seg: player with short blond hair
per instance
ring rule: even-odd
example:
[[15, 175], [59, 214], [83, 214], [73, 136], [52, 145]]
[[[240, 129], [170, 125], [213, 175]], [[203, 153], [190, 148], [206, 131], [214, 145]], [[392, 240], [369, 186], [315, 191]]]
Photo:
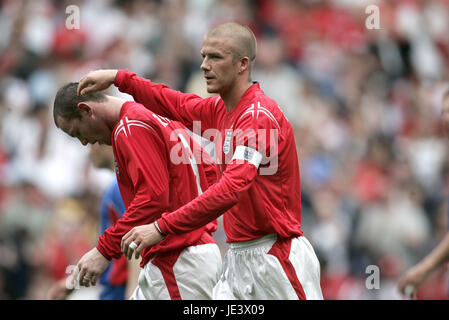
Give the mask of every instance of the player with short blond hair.
[[182, 234], [203, 226], [223, 214], [224, 228], [230, 248], [226, 254], [223, 273], [214, 291], [214, 299], [322, 299], [319, 262], [311, 245], [303, 235], [301, 227], [300, 174], [293, 129], [274, 100], [265, 95], [258, 83], [252, 83], [251, 69], [257, 54], [256, 38], [247, 26], [232, 22], [216, 26], [205, 35], [200, 52], [203, 58], [201, 66], [209, 93], [214, 93], [219, 95], [203, 99], [193, 94], [185, 94], [142, 78], [127, 70], [101, 70], [90, 72], [81, 80], [78, 89], [79, 95], [105, 89], [114, 83], [121, 91], [132, 95], [134, 99], [161, 116], [179, 121], [192, 130], [198, 121], [202, 135], [210, 134], [215, 143], [217, 159], [222, 172], [221, 179], [202, 194], [179, 209], [165, 212], [155, 223], [138, 227], [127, 233], [121, 241], [125, 253], [130, 243], [137, 242], [141, 248], [156, 245], [166, 235]]

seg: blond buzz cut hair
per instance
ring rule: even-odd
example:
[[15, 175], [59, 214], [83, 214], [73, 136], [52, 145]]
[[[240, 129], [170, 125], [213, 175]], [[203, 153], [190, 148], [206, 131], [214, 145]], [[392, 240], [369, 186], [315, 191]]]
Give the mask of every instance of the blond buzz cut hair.
[[248, 57], [251, 65], [253, 64], [256, 58], [257, 54], [257, 45], [256, 38], [254, 34], [250, 28], [246, 26], [239, 23], [233, 22], [228, 22], [216, 26], [209, 30], [205, 37], [226, 37], [232, 39], [232, 48], [231, 48], [234, 62], [244, 57]]

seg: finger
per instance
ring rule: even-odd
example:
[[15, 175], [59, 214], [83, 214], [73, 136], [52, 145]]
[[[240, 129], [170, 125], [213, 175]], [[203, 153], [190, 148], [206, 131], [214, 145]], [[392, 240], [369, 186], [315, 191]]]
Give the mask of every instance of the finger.
[[74, 288], [77, 283], [78, 279], [79, 272], [79, 268], [77, 267], [78, 268], [74, 268], [73, 272], [70, 274], [66, 282], [66, 287], [73, 288]]
[[122, 237], [121, 244], [121, 252], [123, 253], [124, 252], [126, 240], [123, 238]]
[[399, 281], [397, 286], [398, 290], [401, 294], [404, 294], [404, 287], [401, 281]]
[[98, 279], [98, 276], [93, 276], [91, 280], [92, 287], [93, 286], [95, 286]]
[[126, 257], [127, 252], [128, 248], [128, 246], [127, 242], [124, 242], [123, 245], [122, 252], [125, 257]]
[[413, 284], [407, 284], [409, 285], [405, 286], [404, 293], [406, 298], [408, 299], [412, 299], [416, 290], [415, 286], [411, 285]]
[[83, 79], [81, 79], [78, 84], [77, 89], [77, 95], [79, 96], [82, 94], [80, 94], [83, 87]]
[[400, 278], [398, 285], [400, 293], [405, 296], [406, 294], [406, 288], [409, 284], [410, 286], [410, 281], [406, 278], [402, 278], [401, 280]]
[[78, 96], [82, 95], [82, 90], [88, 86], [91, 82], [89, 78], [85, 77], [83, 77], [79, 82], [78, 84], [77, 91]]
[[[133, 255], [137, 248], [140, 244], [141, 242], [136, 239], [132, 240], [128, 246], [128, 260], [131, 260], [133, 256]], [[135, 245], [132, 248], [131, 243], [132, 243], [134, 242]]]
[[128, 244], [127, 250], [127, 254], [126, 256], [128, 260], [131, 260], [132, 256], [134, 252], [134, 248], [133, 250]]
[[98, 86], [97, 84], [93, 84], [89, 86], [87, 86], [81, 90], [81, 95], [85, 95], [92, 92], [98, 91]]
[[135, 259], [138, 259], [142, 251], [144, 250], [144, 245], [142, 241], [137, 247], [135, 251]]
[[66, 286], [65, 286], [67, 289], [74, 288], [76, 283], [76, 276], [75, 276], [72, 274], [68, 276], [66, 280]]
[[94, 286], [95, 286], [96, 281], [96, 277], [95, 275], [91, 275], [90, 279], [89, 280], [89, 285]]
[[[126, 259], [128, 259], [128, 256], [130, 250], [131, 252], [131, 248], [129, 248], [129, 244], [127, 240], [124, 244], [124, 248], [123, 253]], [[130, 240], [129, 242], [131, 242]]]
[[90, 287], [91, 283], [92, 285], [92, 280], [94, 277], [94, 275], [90, 273], [87, 273], [84, 278], [84, 281], [86, 285], [86, 287]]
[[133, 232], [133, 229], [131, 230], [122, 237], [121, 246], [122, 253], [124, 250], [124, 248], [127, 243], [128, 243], [128, 239], [132, 236]]
[[129, 245], [133, 242], [137, 242], [136, 241], [135, 237], [129, 237], [124, 243], [124, 253], [125, 257], [129, 260], [133, 253], [135, 248], [134, 248]]
[[80, 286], [82, 286], [86, 287], [87, 286], [86, 281], [84, 278], [81, 278], [79, 281]]
[[79, 272], [77, 278], [78, 281], [81, 282], [83, 281], [84, 275], [85, 275], [87, 271], [86, 269], [82, 267], [83, 266], [79, 264], [78, 266]]
[[81, 277], [80, 277], [79, 281], [80, 285], [85, 287], [87, 286], [86, 281], [87, 283], [85, 276]]

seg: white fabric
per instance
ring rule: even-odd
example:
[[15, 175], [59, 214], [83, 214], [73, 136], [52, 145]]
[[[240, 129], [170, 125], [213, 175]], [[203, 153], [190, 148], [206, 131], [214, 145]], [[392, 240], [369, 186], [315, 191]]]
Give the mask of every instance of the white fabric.
[[[278, 259], [273, 254], [267, 254], [277, 239], [276, 235], [269, 235], [256, 240], [230, 244], [230, 248], [225, 256], [222, 276], [214, 289], [213, 300], [251, 300], [258, 299], [262, 300], [269, 299], [298, 299], [298, 296], [292, 286]], [[292, 238], [289, 259], [295, 269], [298, 279], [302, 286], [307, 299], [323, 299], [320, 284], [320, 264], [311, 245], [305, 237]]]
[[[209, 243], [196, 246], [187, 247], [179, 256], [173, 267], [173, 270], [182, 300], [208, 300], [212, 299], [212, 291], [220, 276], [222, 269], [222, 262], [220, 250], [215, 243]], [[152, 264], [150, 260], [144, 267], [139, 274], [138, 285], [130, 299], [133, 300], [170, 300], [170, 295], [161, 272], [158, 267]]]
[[232, 160], [242, 160], [247, 161], [252, 164], [257, 168], [258, 168], [262, 160], [262, 154], [260, 153], [256, 150], [252, 148], [240, 145], [238, 146], [237, 146], [233, 155]]

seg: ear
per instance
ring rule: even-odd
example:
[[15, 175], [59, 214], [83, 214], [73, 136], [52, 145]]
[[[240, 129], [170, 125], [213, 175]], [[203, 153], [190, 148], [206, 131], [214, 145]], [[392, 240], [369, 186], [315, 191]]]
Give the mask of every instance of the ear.
[[249, 70], [249, 66], [250, 62], [249, 58], [245, 56], [246, 57], [241, 58], [239, 62], [239, 73], [241, 74], [248, 70]]
[[79, 102], [77, 106], [82, 116], [84, 114], [90, 116], [92, 115], [92, 108], [90, 107], [88, 103], [84, 102]]

